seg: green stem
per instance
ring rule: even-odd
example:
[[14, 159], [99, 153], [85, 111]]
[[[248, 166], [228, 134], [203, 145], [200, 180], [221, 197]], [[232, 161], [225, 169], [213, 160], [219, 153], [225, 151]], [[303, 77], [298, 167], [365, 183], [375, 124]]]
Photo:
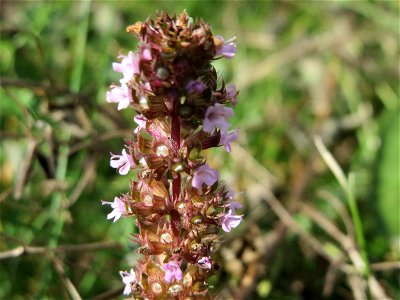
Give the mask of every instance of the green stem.
[[[52, 202], [50, 208], [50, 219], [53, 221], [54, 225], [48, 245], [50, 249], [55, 249], [57, 246], [59, 237], [60, 237], [64, 223], [64, 215], [61, 209], [62, 200], [65, 198], [65, 192], [59, 192], [54, 194], [52, 198]], [[66, 177], [68, 163], [69, 147], [68, 145], [69, 137], [64, 145], [60, 145], [59, 150], [59, 155], [57, 161], [58, 163], [56, 173], [56, 180], [61, 181], [65, 181]]]
[[368, 258], [363, 230], [362, 224], [357, 204], [354, 195], [353, 191], [354, 181], [354, 174], [350, 173], [348, 178], [346, 191], [346, 196], [350, 210], [351, 216], [354, 224], [356, 237], [357, 242], [360, 248], [361, 255], [363, 259], [365, 266], [364, 272], [364, 276], [368, 279], [370, 275], [369, 259]]
[[[49, 249], [54, 249], [57, 247], [60, 236], [61, 236], [65, 220], [65, 215], [61, 209], [62, 205], [62, 200], [65, 199], [65, 191], [60, 191], [53, 194], [51, 201], [51, 205], [49, 209], [48, 220], [52, 223], [53, 227], [50, 233], [50, 236], [48, 244]], [[59, 154], [57, 158], [57, 164], [56, 175], [55, 177], [57, 181], [64, 182], [66, 178], [68, 162], [69, 154], [69, 133], [67, 137], [64, 141], [64, 144], [59, 145]], [[43, 271], [42, 288], [39, 292], [39, 296], [43, 294], [45, 288], [49, 287], [52, 276], [52, 269], [50, 268], [51, 264], [48, 264]]]
[[91, 0], [85, 0], [80, 3], [80, 11], [82, 11], [84, 18], [82, 25], [78, 27], [77, 37], [75, 41], [74, 58], [74, 64], [71, 77], [70, 86], [71, 91], [76, 93], [79, 92], [80, 88], [83, 70], [86, 44], [90, 12]]
[[314, 137], [314, 142], [319, 152], [326, 163], [338, 181], [346, 196], [355, 230], [356, 237], [356, 241], [360, 249], [361, 256], [363, 260], [364, 264], [364, 268], [363, 273], [367, 280], [369, 279], [370, 271], [369, 263], [366, 248], [365, 240], [363, 232], [362, 224], [359, 212], [354, 195], [353, 191], [354, 181], [354, 175], [351, 173], [347, 179], [343, 171], [335, 159], [323, 143], [320, 137]]

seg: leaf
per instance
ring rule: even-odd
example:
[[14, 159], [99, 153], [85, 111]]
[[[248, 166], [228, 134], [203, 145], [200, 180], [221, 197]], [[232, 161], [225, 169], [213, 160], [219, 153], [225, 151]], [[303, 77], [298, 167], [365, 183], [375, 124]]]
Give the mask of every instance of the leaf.
[[399, 219], [399, 206], [400, 202], [399, 195], [399, 188], [400, 184], [399, 173], [399, 155], [400, 151], [399, 142], [399, 132], [400, 116], [399, 112], [395, 110], [384, 115], [382, 119], [382, 144], [378, 158], [378, 172], [377, 176], [378, 182], [377, 191], [378, 209], [382, 217], [387, 230], [392, 237], [399, 235], [400, 224]]

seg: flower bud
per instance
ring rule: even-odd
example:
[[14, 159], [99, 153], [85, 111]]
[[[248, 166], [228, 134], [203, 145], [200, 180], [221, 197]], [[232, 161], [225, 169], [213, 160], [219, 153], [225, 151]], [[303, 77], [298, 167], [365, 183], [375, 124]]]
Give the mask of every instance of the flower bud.
[[157, 77], [162, 80], [164, 80], [168, 79], [169, 75], [170, 75], [167, 69], [163, 67], [159, 67], [158, 69], [157, 67], [156, 73]]
[[198, 215], [196, 216], [195, 216], [190, 220], [192, 224], [197, 225], [202, 223], [202, 217]]
[[188, 118], [192, 115], [193, 111], [193, 108], [189, 105], [182, 105], [181, 107], [180, 105], [179, 112], [178, 110], [180, 116], [184, 118]]
[[210, 217], [210, 216], [214, 215], [214, 214], [216, 211], [215, 207], [213, 206], [215, 205], [211, 205], [211, 207], [210, 205], [206, 212], [206, 215]]
[[151, 287], [152, 291], [156, 294], [158, 294], [162, 293], [163, 290], [161, 284], [157, 283], [153, 283]]
[[193, 287], [193, 291], [197, 293], [201, 293], [207, 290], [208, 286], [208, 284], [206, 282], [202, 281], [198, 281], [194, 283]]
[[176, 284], [172, 286], [168, 289], [168, 293], [172, 296], [174, 297], [177, 296], [182, 289], [182, 286], [177, 284]]

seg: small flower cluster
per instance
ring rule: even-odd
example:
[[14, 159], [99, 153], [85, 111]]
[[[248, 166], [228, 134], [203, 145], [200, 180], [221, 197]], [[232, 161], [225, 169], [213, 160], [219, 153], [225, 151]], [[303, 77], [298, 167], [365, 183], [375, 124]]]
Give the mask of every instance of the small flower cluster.
[[170, 16], [165, 13], [158, 14], [154, 20], [148, 19], [128, 27], [127, 31], [139, 39], [138, 52], [119, 56], [119, 62], [113, 64], [113, 69], [122, 75], [118, 85], [112, 85], [106, 97], [109, 103], [118, 103], [117, 110], [131, 107], [138, 113], [133, 121], [137, 124], [132, 140], [127, 142], [120, 155], [111, 153], [110, 165], [122, 175], [136, 172], [135, 179], [131, 181], [130, 193], [114, 198], [113, 202], [101, 201], [113, 209], [106, 217], [115, 221], [123, 217], [135, 216], [139, 234], [132, 234], [133, 240], [139, 244], [138, 252], [144, 255], [133, 270], [120, 272], [125, 287], [124, 294], [140, 298], [153, 299], [175, 298], [180, 299], [195, 298], [210, 299], [206, 280], [220, 267], [211, 257], [220, 239], [219, 230], [229, 232], [240, 224], [243, 217], [236, 212], [242, 205], [234, 200], [235, 194], [219, 180], [219, 173], [207, 164], [201, 150], [224, 145], [226, 151], [231, 152], [231, 143], [237, 139], [238, 130], [229, 131], [228, 119], [232, 117], [233, 109], [226, 104], [236, 105], [238, 92], [233, 84], [226, 86], [222, 80], [218, 80], [217, 73], [211, 64], [213, 60], [221, 58], [234, 58], [236, 51], [235, 38], [226, 41], [220, 36], [214, 36], [208, 25], [201, 20], [194, 21], [184, 12], [178, 16]]

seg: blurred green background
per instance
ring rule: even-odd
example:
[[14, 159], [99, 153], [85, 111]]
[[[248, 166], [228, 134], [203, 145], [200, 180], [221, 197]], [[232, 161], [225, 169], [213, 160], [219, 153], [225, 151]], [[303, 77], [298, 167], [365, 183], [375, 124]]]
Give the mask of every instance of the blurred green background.
[[[219, 149], [207, 153], [210, 163], [239, 194], [238, 200], [245, 204], [245, 222], [225, 237], [216, 256], [224, 268], [211, 280], [212, 292], [224, 299], [352, 299], [366, 295], [373, 298], [378, 292], [361, 287], [364, 279], [346, 246], [349, 241], [368, 256], [371, 274], [388, 297], [400, 298], [399, 279], [400, 257], [399, 200], [399, 3], [395, 1], [151, 1], [144, 1], [1, 1], [0, 172], [0, 235], [0, 299], [103, 299], [122, 298], [118, 271], [129, 269], [139, 257], [128, 235], [135, 230], [132, 219], [125, 219], [113, 224], [105, 219], [109, 209], [100, 205], [100, 199], [108, 200], [129, 189], [129, 178], [117, 175], [109, 166], [109, 152], [118, 152], [133, 130], [133, 110], [117, 112], [116, 107], [105, 102], [105, 94], [110, 84], [119, 80], [111, 66], [120, 51], [135, 50], [137, 41], [125, 31], [126, 26], [155, 15], [156, 10], [179, 13], [185, 8], [192, 17], [202, 18], [212, 26], [214, 33], [225, 37], [238, 36], [238, 53], [234, 60], [217, 60], [215, 66], [227, 83], [234, 82], [240, 90], [233, 125], [240, 128], [240, 137], [231, 154]], [[314, 145], [313, 136], [320, 136], [344, 173], [355, 175], [350, 193], [356, 199], [366, 246], [356, 244], [355, 232], [360, 226], [354, 223], [348, 204], [349, 191], [343, 190]]]

